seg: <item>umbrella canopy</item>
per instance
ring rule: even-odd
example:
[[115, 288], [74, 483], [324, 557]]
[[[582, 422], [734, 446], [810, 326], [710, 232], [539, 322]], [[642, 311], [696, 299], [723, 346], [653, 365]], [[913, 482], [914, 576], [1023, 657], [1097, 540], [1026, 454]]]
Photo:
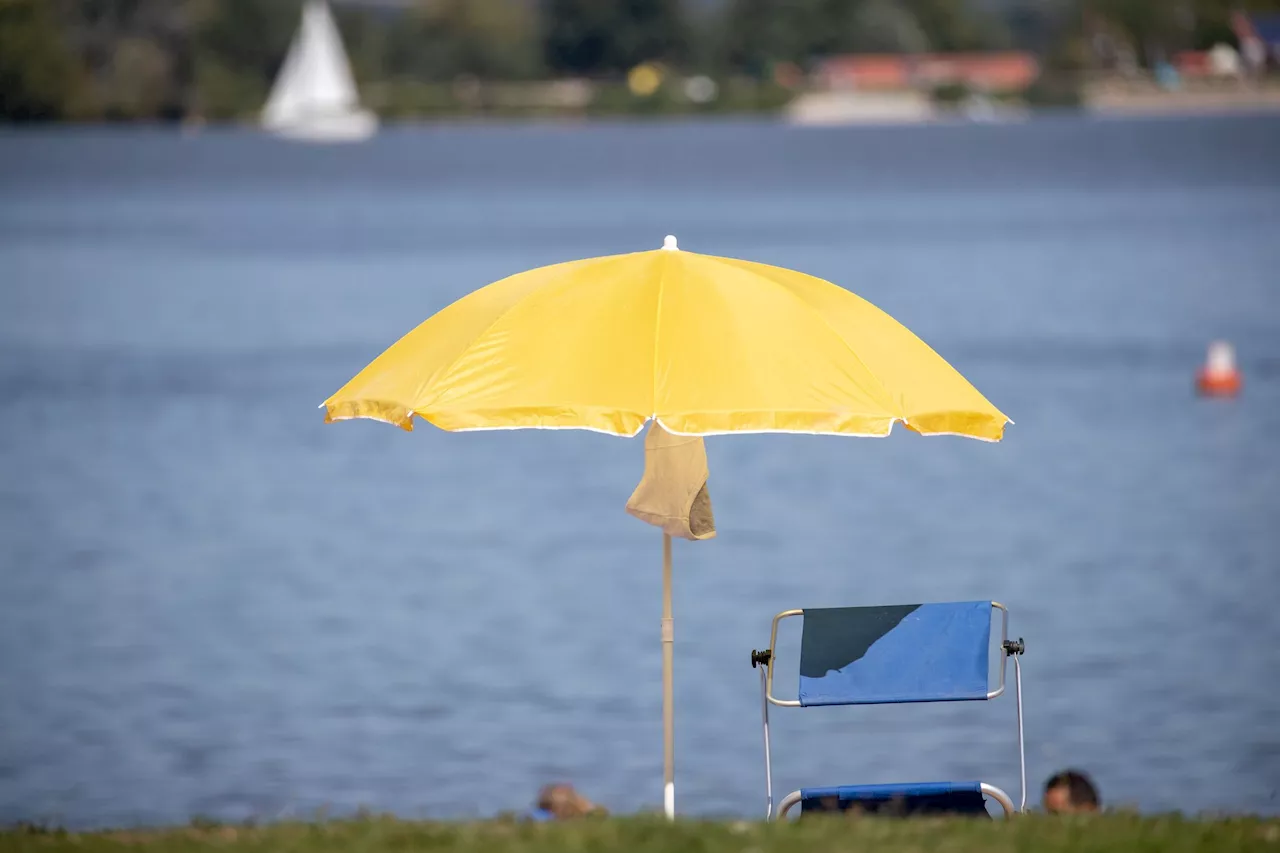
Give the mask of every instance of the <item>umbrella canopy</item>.
[[652, 420], [644, 479], [628, 503], [629, 512], [664, 529], [662, 620], [665, 812], [674, 816], [673, 653], [674, 622], [671, 610], [671, 535], [700, 540], [714, 535], [701, 436], [737, 432], [786, 432], [864, 436], [888, 436], [895, 421], [920, 434], [955, 434], [998, 442], [1009, 420], [930, 347], [891, 317], [847, 290], [804, 273], [747, 261], [680, 251], [670, 235], [660, 250], [588, 259], [543, 267], [502, 279], [447, 306], [394, 344], [325, 402], [326, 421], [373, 417], [411, 430], [415, 416], [449, 431], [522, 428], [583, 429], [634, 437]]
[[785, 432], [886, 436], [896, 421], [921, 434], [956, 434], [999, 441], [1009, 420], [933, 350], [892, 317], [847, 290], [811, 275], [758, 263], [675, 250], [674, 238], [667, 238], [668, 249], [581, 260], [539, 268], [503, 279], [455, 301], [402, 338], [325, 402], [328, 420], [370, 416], [410, 429], [415, 416], [446, 430], [513, 428], [578, 428], [634, 437], [651, 418], [676, 435], [709, 435], [733, 432]]

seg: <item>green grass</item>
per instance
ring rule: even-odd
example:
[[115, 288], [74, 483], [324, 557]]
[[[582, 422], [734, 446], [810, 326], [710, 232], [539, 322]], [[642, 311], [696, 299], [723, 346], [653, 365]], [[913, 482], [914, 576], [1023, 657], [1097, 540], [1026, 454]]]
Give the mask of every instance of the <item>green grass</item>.
[[85, 853], [132, 850], [291, 853], [365, 853], [481, 850], [505, 853], [595, 853], [599, 851], [721, 853], [855, 853], [1044, 853], [1104, 851], [1108, 853], [1280, 851], [1280, 821], [1251, 818], [1201, 819], [1112, 814], [1071, 819], [1028, 815], [1008, 822], [955, 819], [892, 820], [865, 818], [813, 817], [789, 824], [768, 825], [758, 822], [680, 820], [673, 824], [654, 817], [589, 820], [574, 823], [534, 824], [506, 821], [471, 823], [410, 822], [384, 817], [312, 823], [284, 823], [261, 826], [236, 826], [197, 822], [185, 828], [81, 833], [26, 827], [0, 832], [0, 853], [35, 851], [79, 851]]

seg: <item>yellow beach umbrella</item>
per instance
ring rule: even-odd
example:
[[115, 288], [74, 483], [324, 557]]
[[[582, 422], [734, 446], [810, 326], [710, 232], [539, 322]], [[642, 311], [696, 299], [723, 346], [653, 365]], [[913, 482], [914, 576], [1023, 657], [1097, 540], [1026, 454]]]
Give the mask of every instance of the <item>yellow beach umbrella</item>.
[[[925, 435], [954, 434], [998, 442], [1009, 420], [925, 343], [883, 311], [837, 285], [800, 272], [747, 261], [680, 251], [670, 235], [662, 249], [561, 263], [513, 275], [471, 293], [435, 314], [394, 344], [324, 403], [327, 421], [366, 417], [412, 429], [414, 417], [449, 431], [528, 428], [587, 429], [622, 436], [636, 436], [650, 420], [675, 437], [750, 432], [783, 432], [861, 436], [888, 436], [895, 422]], [[664, 535], [663, 644], [665, 809], [674, 815], [674, 789], [670, 535]]]

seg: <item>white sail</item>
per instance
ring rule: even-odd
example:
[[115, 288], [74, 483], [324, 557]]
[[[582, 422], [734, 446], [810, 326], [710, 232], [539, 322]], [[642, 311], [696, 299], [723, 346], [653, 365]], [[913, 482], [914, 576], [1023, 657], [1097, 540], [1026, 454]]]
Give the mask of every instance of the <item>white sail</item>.
[[269, 130], [286, 137], [316, 141], [354, 141], [367, 138], [375, 132], [378, 122], [372, 113], [362, 108], [341, 38], [325, 0], [307, 0], [303, 8], [301, 22], [262, 113], [262, 124]]

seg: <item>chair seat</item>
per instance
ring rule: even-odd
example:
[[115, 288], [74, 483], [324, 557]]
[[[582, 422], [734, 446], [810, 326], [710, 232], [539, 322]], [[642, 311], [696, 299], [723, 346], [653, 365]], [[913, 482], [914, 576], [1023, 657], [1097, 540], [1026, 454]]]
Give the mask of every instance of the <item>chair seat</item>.
[[960, 814], [989, 817], [980, 783], [975, 782], [946, 782], [861, 785], [807, 788], [800, 790], [802, 814], [856, 810], [870, 814], [898, 816], [932, 814]]

